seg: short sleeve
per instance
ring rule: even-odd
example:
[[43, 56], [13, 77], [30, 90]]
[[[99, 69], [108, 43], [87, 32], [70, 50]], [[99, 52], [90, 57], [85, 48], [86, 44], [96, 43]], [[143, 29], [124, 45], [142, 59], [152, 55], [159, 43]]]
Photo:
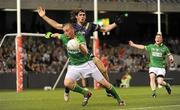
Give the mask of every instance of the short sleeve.
[[59, 34], [58, 39], [62, 39], [63, 34]]
[[171, 54], [169, 48], [167, 46], [165, 51], [166, 53], [166, 55], [170, 55]]
[[82, 34], [78, 34], [76, 38], [76, 39], [78, 42], [78, 43], [82, 44], [86, 44], [86, 42], [85, 38]]
[[145, 45], [145, 50], [149, 52], [151, 51], [152, 44], [148, 44], [150, 45]]

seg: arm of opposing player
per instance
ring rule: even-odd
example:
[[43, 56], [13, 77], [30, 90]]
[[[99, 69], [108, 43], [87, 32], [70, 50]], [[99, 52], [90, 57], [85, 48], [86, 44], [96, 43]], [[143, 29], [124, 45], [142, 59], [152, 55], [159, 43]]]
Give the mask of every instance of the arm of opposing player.
[[132, 41], [130, 39], [129, 44], [130, 46], [140, 49], [145, 49], [145, 46], [140, 44], [136, 44]]
[[114, 23], [112, 24], [110, 24], [104, 27], [101, 27], [100, 30], [102, 32], [108, 32], [115, 28], [116, 27], [118, 26]]
[[88, 25], [89, 27], [92, 26], [93, 31], [107, 32], [112, 30], [113, 29], [118, 25], [114, 24], [116, 23], [110, 24], [104, 27], [97, 24], [92, 24], [88, 23], [91, 25]]
[[120, 25], [121, 25], [121, 22], [122, 24], [125, 20], [127, 16], [126, 17], [123, 13], [122, 15], [116, 16], [114, 22], [115, 23], [113, 23], [101, 28], [100, 31], [102, 32], [106, 32], [110, 31], [116, 27]]
[[39, 8], [38, 6], [38, 13], [41, 18], [42, 18], [50, 25], [54, 28], [60, 30], [62, 30], [63, 26], [63, 24], [61, 24], [52, 19], [47, 16], [46, 15], [45, 9], [44, 8], [40, 6]]

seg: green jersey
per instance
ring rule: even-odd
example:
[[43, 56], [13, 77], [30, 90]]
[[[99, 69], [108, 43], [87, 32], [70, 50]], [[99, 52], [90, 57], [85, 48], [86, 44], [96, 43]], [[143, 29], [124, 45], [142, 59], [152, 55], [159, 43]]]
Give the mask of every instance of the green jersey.
[[150, 44], [146, 46], [145, 45], [145, 50], [148, 52], [150, 60], [150, 64], [149, 65], [150, 67], [154, 67], [165, 68], [166, 64], [166, 57], [169, 53], [170, 55], [170, 52], [168, 48], [163, 44], [163, 43], [159, 45], [155, 44]]
[[[72, 65], [79, 65], [84, 63], [90, 60], [90, 55], [89, 54], [85, 55], [80, 52], [80, 50], [68, 50], [67, 48], [67, 44], [70, 39], [66, 38], [68, 37], [63, 34], [62, 34], [57, 38], [61, 39], [65, 47], [66, 47], [68, 56], [70, 60], [69, 59], [69, 64]], [[86, 42], [84, 36], [80, 34], [76, 34], [75, 38], [78, 42], [78, 43], [82, 44], [86, 44]]]

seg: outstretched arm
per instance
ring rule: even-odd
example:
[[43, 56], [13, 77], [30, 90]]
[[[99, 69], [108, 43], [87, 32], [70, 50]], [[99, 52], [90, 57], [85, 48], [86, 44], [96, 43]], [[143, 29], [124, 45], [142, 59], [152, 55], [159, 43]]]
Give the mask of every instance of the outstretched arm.
[[102, 32], [106, 32], [110, 31], [120, 25], [122, 24], [120, 23], [123, 23], [126, 18], [127, 17], [123, 14], [119, 16], [114, 17], [116, 18], [115, 19], [114, 23], [111, 24], [106, 26], [107, 27], [103, 27], [99, 30]]
[[140, 49], [145, 49], [145, 46], [140, 44], [136, 44], [132, 41], [130, 39], [129, 44], [130, 46]]
[[61, 34], [57, 33], [52, 34], [54, 33], [51, 32], [48, 32], [45, 34], [45, 38], [48, 38], [46, 39], [51, 38], [60, 38]]
[[105, 27], [101, 27], [100, 31], [103, 32], [108, 32], [117, 27], [117, 24], [115, 23], [108, 25]]
[[42, 18], [50, 25], [54, 28], [60, 30], [62, 30], [63, 26], [63, 24], [61, 24], [50, 18], [46, 16], [46, 12], [44, 8], [40, 6], [38, 9], [38, 13], [41, 18]]

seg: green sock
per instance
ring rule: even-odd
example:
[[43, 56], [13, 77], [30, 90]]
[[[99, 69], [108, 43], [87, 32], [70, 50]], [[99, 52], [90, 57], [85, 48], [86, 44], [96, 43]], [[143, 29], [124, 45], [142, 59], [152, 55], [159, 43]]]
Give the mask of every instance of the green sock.
[[121, 100], [114, 87], [113, 88], [112, 84], [110, 89], [106, 89], [106, 92], [107, 90], [110, 94], [111, 92], [111, 96], [112, 94], [114, 98], [118, 100], [116, 101], [120, 101]]
[[107, 94], [108, 94], [112, 93], [107, 89], [105, 89]]
[[152, 90], [152, 94], [156, 94], [156, 90]]
[[168, 87], [170, 86], [169, 83], [167, 83], [163, 86]]
[[73, 87], [72, 91], [77, 92], [81, 94], [83, 94], [83, 95], [88, 93], [89, 92], [78, 85], [76, 84], [74, 88]]
[[169, 84], [167, 83], [163, 84], [159, 84], [164, 87], [169, 87]]

